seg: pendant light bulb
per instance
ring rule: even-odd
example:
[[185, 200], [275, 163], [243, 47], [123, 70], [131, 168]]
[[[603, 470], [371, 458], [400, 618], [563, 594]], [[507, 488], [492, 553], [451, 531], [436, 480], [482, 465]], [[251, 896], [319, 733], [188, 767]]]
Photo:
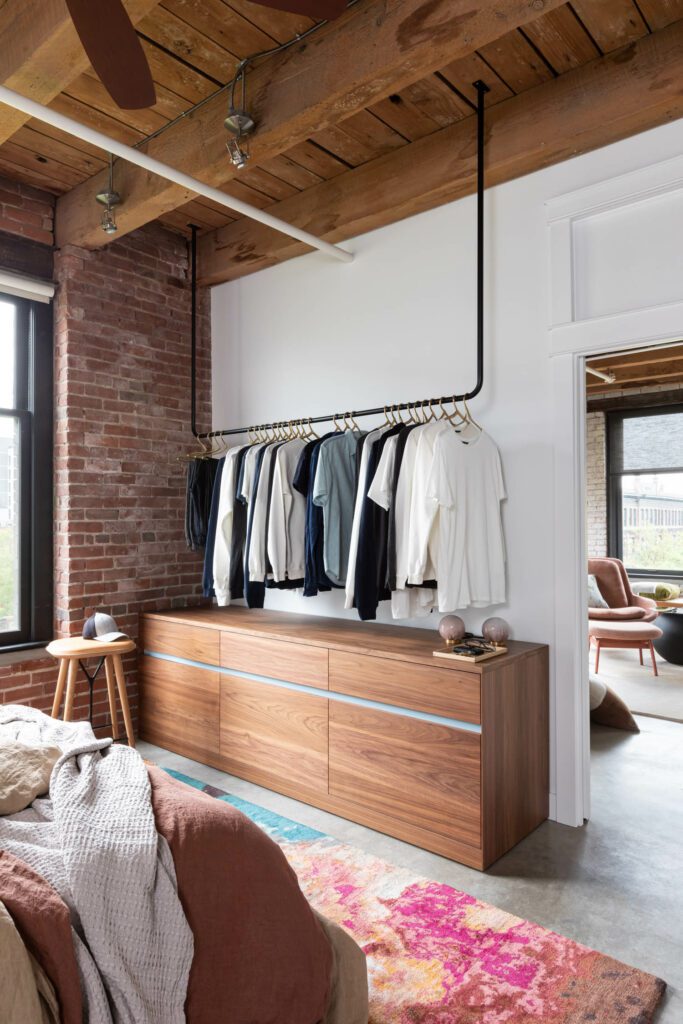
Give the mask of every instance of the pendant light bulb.
[[[246, 109], [246, 75], [247, 61], [240, 64], [232, 84], [229, 114], [224, 121], [224, 126], [231, 136], [226, 143], [226, 148], [233, 166], [239, 169], [245, 168], [250, 156], [248, 147], [241, 141], [255, 129], [255, 121]], [[235, 87], [238, 81], [241, 81], [241, 107], [235, 107]]]
[[115, 190], [113, 186], [113, 156], [110, 154], [109, 169], [109, 178], [107, 187], [96, 195], [96, 201], [105, 207], [102, 217], [101, 224], [102, 230], [108, 234], [113, 234], [118, 230], [115, 218], [115, 207], [121, 203], [121, 196]]

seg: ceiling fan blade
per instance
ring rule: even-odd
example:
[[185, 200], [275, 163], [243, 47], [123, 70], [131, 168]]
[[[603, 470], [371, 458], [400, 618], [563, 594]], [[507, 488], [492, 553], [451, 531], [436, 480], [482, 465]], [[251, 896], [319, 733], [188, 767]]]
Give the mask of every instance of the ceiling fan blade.
[[338, 17], [346, 10], [348, 0], [252, 0], [260, 5], [289, 13], [306, 16], [317, 21], [324, 20], [332, 20]]
[[157, 101], [153, 79], [141, 44], [121, 0], [66, 0], [66, 4], [80, 39], [95, 71], [105, 87], [118, 106], [123, 109], [139, 109], [151, 106]]

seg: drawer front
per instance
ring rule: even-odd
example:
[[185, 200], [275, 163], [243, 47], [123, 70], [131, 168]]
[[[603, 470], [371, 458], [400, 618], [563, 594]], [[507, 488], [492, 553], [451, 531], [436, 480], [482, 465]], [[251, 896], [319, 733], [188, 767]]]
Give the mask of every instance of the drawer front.
[[480, 676], [477, 674], [426, 666], [360, 654], [353, 654], [331, 650], [329, 667], [330, 690], [414, 710], [438, 715], [476, 724], [480, 724]]
[[235, 773], [256, 771], [309, 792], [328, 794], [328, 702], [325, 698], [228, 675], [222, 673], [220, 688], [220, 759]]
[[390, 833], [392, 823], [399, 822], [405, 826], [418, 826], [449, 839], [454, 839], [478, 848], [481, 844], [480, 738], [478, 734], [381, 711], [363, 709], [330, 701], [330, 753], [329, 786], [330, 795], [344, 799], [381, 814]]
[[143, 641], [145, 650], [218, 666], [219, 662], [219, 631], [212, 628], [188, 625], [161, 619], [145, 618], [143, 622]]
[[220, 665], [225, 668], [324, 689], [328, 689], [328, 651], [324, 648], [317, 647], [226, 631], [221, 633]]
[[219, 748], [219, 674], [217, 670], [206, 670], [144, 656], [140, 660], [141, 683], [140, 692], [140, 719], [141, 733], [144, 739], [202, 761], [207, 754], [216, 755]]

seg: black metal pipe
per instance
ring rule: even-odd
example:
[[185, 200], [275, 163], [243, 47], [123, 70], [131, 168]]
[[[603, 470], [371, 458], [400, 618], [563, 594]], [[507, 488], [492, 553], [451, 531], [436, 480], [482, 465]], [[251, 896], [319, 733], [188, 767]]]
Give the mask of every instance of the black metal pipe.
[[476, 343], [477, 361], [476, 383], [472, 390], [464, 393], [385, 406], [310, 417], [302, 417], [262, 424], [254, 424], [248, 427], [237, 427], [197, 434], [195, 427], [196, 401], [196, 333], [195, 322], [196, 300], [196, 233], [198, 229], [192, 225], [192, 280], [193, 326], [192, 343], [193, 347], [192, 378], [192, 427], [194, 436], [204, 438], [244, 434], [253, 429], [265, 430], [299, 424], [315, 424], [329, 422], [348, 417], [376, 416], [386, 414], [387, 410], [398, 411], [428, 407], [448, 402], [469, 400], [477, 396], [482, 389], [484, 381], [484, 269], [485, 242], [484, 233], [485, 131], [485, 95], [490, 89], [482, 80], [472, 83], [477, 91], [477, 258], [477, 287], [476, 291], [477, 315]]
[[191, 430], [194, 437], [199, 437], [196, 425], [196, 381], [197, 341], [197, 272], [197, 235], [198, 227], [190, 224], [191, 234], [190, 252], [191, 290]]

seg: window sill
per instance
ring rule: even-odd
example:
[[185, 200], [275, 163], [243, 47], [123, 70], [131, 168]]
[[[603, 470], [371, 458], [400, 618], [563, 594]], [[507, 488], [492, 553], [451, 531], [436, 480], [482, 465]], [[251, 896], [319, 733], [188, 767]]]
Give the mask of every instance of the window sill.
[[40, 660], [49, 656], [43, 643], [39, 645], [27, 645], [3, 648], [5, 649], [0, 648], [0, 667], [3, 666]]

